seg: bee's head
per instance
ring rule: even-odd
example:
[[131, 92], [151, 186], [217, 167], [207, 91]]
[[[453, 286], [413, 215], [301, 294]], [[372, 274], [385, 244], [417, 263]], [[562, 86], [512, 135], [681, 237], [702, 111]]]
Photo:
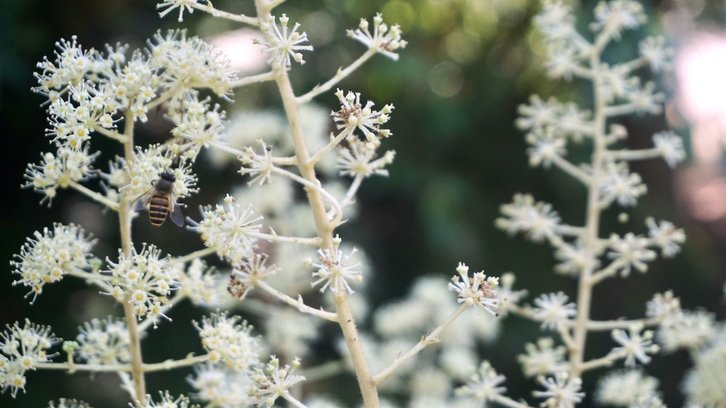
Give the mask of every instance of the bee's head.
[[176, 179], [175, 175], [167, 170], [165, 170], [160, 174], [160, 178], [171, 183], [173, 183], [177, 180]]

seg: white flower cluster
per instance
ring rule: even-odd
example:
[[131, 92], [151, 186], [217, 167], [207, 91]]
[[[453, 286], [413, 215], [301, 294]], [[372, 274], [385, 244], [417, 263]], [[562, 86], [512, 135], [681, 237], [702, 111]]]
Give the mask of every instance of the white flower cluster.
[[152, 245], [145, 244], [140, 252], [134, 248], [130, 254], [126, 256], [121, 249], [116, 263], [107, 258], [109, 269], [104, 272], [113, 278], [108, 282], [104, 282], [110, 295], [119, 302], [127, 302], [132, 306], [137, 318], [141, 319], [147, 316], [153, 319], [163, 316], [168, 319], [163, 313], [162, 307], [169, 299], [169, 295], [178, 288], [178, 279], [179, 271], [175, 268], [168, 256], [161, 259], [161, 250]]
[[200, 406], [196, 404], [191, 404], [190, 399], [183, 395], [175, 398], [167, 391], [160, 391], [159, 393], [161, 398], [159, 402], [154, 402], [153, 398], [149, 395], [147, 395], [142, 407], [145, 408], [200, 408]]
[[88, 403], [81, 401], [73, 399], [60, 398], [57, 403], [53, 401], [49, 402], [48, 408], [93, 408]]
[[127, 195], [133, 199], [140, 198], [151, 190], [163, 172], [167, 171], [173, 175], [175, 179], [172, 190], [175, 200], [183, 199], [198, 191], [196, 175], [192, 173], [191, 162], [182, 161], [178, 165], [173, 166], [175, 159], [174, 145], [162, 145], [154, 144], [145, 148], [137, 147], [134, 161], [128, 164], [124, 158], [117, 157], [115, 162], [110, 164], [108, 174], [104, 173], [103, 176], [111, 188], [107, 189], [107, 194], [113, 197], [121, 191], [125, 191]]
[[599, 381], [595, 397], [601, 404], [624, 407], [631, 407], [641, 396], [656, 395], [659, 383], [657, 379], [646, 375], [641, 371], [633, 369], [610, 372]]
[[288, 25], [289, 19], [284, 13], [278, 18], [279, 24], [278, 26], [273, 15], [270, 20], [264, 21], [259, 25], [266, 38], [258, 43], [263, 46], [263, 52], [268, 56], [267, 63], [274, 69], [282, 69], [289, 70], [291, 66], [292, 60], [303, 65], [304, 61], [301, 51], [312, 51], [313, 47], [309, 44], [306, 32], [299, 33], [300, 23], [295, 23], [292, 29], [288, 31]]
[[372, 49], [394, 60], [398, 60], [398, 55], [394, 52], [399, 49], [405, 48], [407, 42], [401, 38], [401, 28], [397, 25], [389, 26], [383, 22], [383, 16], [379, 13], [373, 17], [373, 33], [370, 32], [370, 23], [365, 19], [361, 19], [358, 28], [354, 30], [348, 30], [347, 35], [360, 42], [370, 49]]
[[390, 114], [394, 109], [393, 105], [389, 104], [385, 105], [380, 111], [372, 109], [375, 104], [369, 100], [364, 106], [360, 99], [360, 93], [355, 93], [351, 91], [345, 92], [339, 89], [335, 93], [341, 105], [340, 110], [331, 112], [338, 129], [360, 130], [367, 142], [377, 144], [380, 138], [390, 137], [392, 133], [387, 129], [380, 128], [390, 120]]
[[466, 384], [455, 391], [457, 396], [468, 397], [472, 397], [476, 400], [485, 404], [487, 400], [491, 401], [494, 397], [504, 393], [506, 389], [502, 384], [506, 379], [504, 375], [498, 374], [488, 361], [483, 361], [476, 372], [472, 374]]
[[489, 277], [482, 271], [469, 276], [469, 267], [460, 262], [456, 269], [458, 276], [454, 275], [448, 285], [449, 290], [455, 292], [457, 296], [457, 302], [461, 304], [466, 304], [471, 306], [478, 305], [488, 312], [496, 316], [499, 302], [496, 289], [499, 285], [499, 278], [495, 277]]
[[50, 327], [33, 324], [26, 318], [22, 327], [17, 321], [13, 326], [8, 325], [0, 335], [0, 386], [3, 392], [9, 389], [14, 398], [19, 390], [25, 391], [26, 378], [24, 373], [34, 369], [37, 364], [49, 362], [50, 358], [46, 351], [59, 341], [50, 331]]
[[255, 184], [262, 186], [270, 183], [274, 165], [272, 161], [272, 147], [268, 145], [262, 140], [257, 141], [261, 146], [262, 155], [258, 155], [253, 148], [248, 146], [244, 148], [239, 158], [242, 164], [239, 173], [244, 176], [250, 176], [249, 185]]
[[250, 372], [233, 370], [216, 364], [207, 364], [196, 367], [193, 376], [189, 378], [190, 385], [196, 390], [195, 399], [203, 401], [214, 407], [237, 408], [246, 408], [252, 405], [252, 401], [249, 395], [253, 385], [252, 379], [250, 377]]
[[171, 101], [167, 115], [175, 125], [171, 134], [178, 139], [179, 148], [183, 151], [181, 156], [191, 160], [195, 159], [202, 147], [209, 147], [211, 142], [215, 142], [223, 138], [224, 130], [227, 124], [225, 111], [217, 104], [212, 105], [210, 98], [200, 99], [199, 92], [195, 90], [189, 90]]
[[620, 346], [613, 348], [612, 352], [615, 353], [621, 352], [625, 354], [625, 365], [629, 367], [635, 366], [636, 360], [642, 364], [646, 364], [650, 362], [652, 358], [647, 354], [654, 354], [661, 350], [659, 346], [653, 343], [653, 332], [649, 330], [644, 331], [641, 335], [642, 325], [634, 325], [629, 328], [628, 333], [623, 330], [613, 330], [611, 333], [612, 337]]
[[530, 377], [543, 376], [566, 370], [569, 364], [565, 361], [565, 356], [568, 350], [563, 346], [555, 346], [555, 341], [551, 338], [547, 337], [538, 339], [536, 344], [530, 343], [526, 343], [525, 348], [526, 354], [522, 354], [518, 356], [518, 360], [522, 366], [525, 376]]
[[76, 352], [81, 361], [97, 365], [125, 363], [131, 361], [130, 350], [130, 340], [128, 330], [126, 324], [121, 320], [111, 317], [104, 319], [93, 319], [89, 322], [84, 323], [79, 329], [79, 333], [76, 339], [78, 346]]
[[239, 316], [228, 316], [226, 312], [212, 314], [208, 317], [203, 318], [201, 324], [194, 322], [199, 333], [203, 347], [208, 351], [210, 363], [217, 363], [221, 362], [229, 368], [239, 371], [244, 371], [256, 364], [262, 350], [259, 339], [251, 334], [252, 326], [241, 320]]
[[577, 403], [581, 402], [586, 393], [581, 392], [582, 380], [578, 377], [572, 377], [566, 372], [559, 372], [550, 377], [541, 376], [537, 378], [537, 382], [544, 387], [544, 391], [533, 391], [535, 397], [545, 399], [539, 406], [547, 408], [574, 408]]
[[194, 304], [209, 307], [214, 307], [219, 306], [223, 301], [219, 289], [221, 285], [221, 280], [214, 274], [214, 268], [208, 267], [205, 262], [200, 259], [194, 259], [186, 269], [178, 275], [179, 287], [178, 291], [183, 296], [188, 299]]
[[557, 233], [557, 228], [560, 222], [560, 218], [557, 212], [553, 210], [551, 204], [540, 202], [535, 202], [534, 198], [528, 194], [515, 194], [512, 203], [503, 205], [499, 208], [504, 217], [496, 219], [496, 225], [510, 234], [515, 234], [519, 232], [526, 232], [528, 237], [534, 241], [538, 242], [553, 236]]
[[713, 336], [700, 349], [694, 357], [694, 367], [688, 374], [682, 385], [690, 403], [695, 406], [723, 406], [726, 402], [726, 389], [723, 385], [726, 377], [726, 326], [722, 321], [717, 327], [713, 327], [714, 331]]
[[91, 250], [96, 241], [85, 233], [81, 227], [72, 224], [66, 225], [55, 223], [52, 230], [44, 228], [42, 232], [35, 231], [32, 238], [27, 238], [20, 251], [11, 262], [13, 273], [21, 277], [12, 283], [16, 285], [21, 284], [31, 289], [28, 295], [33, 295], [32, 302], [41, 293], [45, 284], [58, 282], [67, 274], [75, 272], [84, 272], [91, 268]]
[[255, 216], [251, 206], [244, 207], [231, 196], [227, 195], [224, 199], [224, 205], [206, 206], [200, 209], [203, 219], [191, 229], [201, 234], [206, 246], [215, 249], [218, 255], [225, 258], [233, 265], [241, 265], [244, 260], [251, 257], [257, 240], [255, 235], [260, 231], [262, 216]]
[[557, 329], [564, 325], [570, 318], [576, 316], [576, 305], [573, 303], [567, 303], [568, 297], [563, 291], [556, 293], [551, 293], [543, 294], [538, 297], [534, 301], [536, 307], [532, 309], [532, 313], [534, 320], [541, 322], [541, 327], [547, 329]]
[[60, 188], [68, 188], [71, 184], [88, 180], [97, 173], [91, 165], [99, 153], [89, 154], [87, 146], [80, 150], [76, 150], [66, 147], [60, 147], [55, 154], [49, 152], [43, 153], [40, 164], [28, 164], [24, 177], [27, 181], [22, 187], [31, 188], [45, 196], [40, 202], [47, 201], [49, 206]]
[[333, 251], [329, 249], [319, 249], [317, 262], [309, 261], [315, 270], [312, 275], [315, 280], [310, 284], [314, 287], [321, 285], [320, 292], [325, 292], [328, 288], [335, 295], [341, 296], [346, 292], [350, 294], [354, 292], [349, 283], [359, 284], [363, 281], [363, 277], [360, 263], [354, 263], [353, 257], [357, 251], [353, 249], [346, 254], [344, 250], [339, 247], [339, 240]]
[[229, 293], [240, 300], [244, 300], [248, 293], [255, 287], [257, 283], [276, 273], [280, 269], [274, 265], [270, 266], [267, 265], [268, 255], [260, 253], [254, 253], [251, 257], [243, 259], [241, 263], [232, 272], [228, 288]]
[[258, 406], [272, 407], [278, 398], [289, 393], [289, 389], [298, 383], [304, 381], [305, 377], [301, 375], [294, 374], [295, 370], [300, 366], [300, 359], [294, 359], [291, 365], [287, 364], [281, 367], [279, 359], [272, 355], [269, 362], [262, 366], [255, 367], [251, 376], [256, 386], [251, 390], [250, 395]]

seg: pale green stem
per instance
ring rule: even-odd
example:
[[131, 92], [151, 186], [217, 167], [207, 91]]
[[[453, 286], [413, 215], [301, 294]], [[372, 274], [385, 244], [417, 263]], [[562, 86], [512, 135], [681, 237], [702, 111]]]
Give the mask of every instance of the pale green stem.
[[631, 150], [627, 150], [607, 151], [606, 154], [608, 158], [619, 160], [642, 160], [646, 159], [659, 158], [663, 156], [662, 150], [655, 148], [648, 148], [650, 149]]
[[125, 143], [126, 139], [125, 135], [119, 133], [109, 129], [104, 128], [100, 126], [96, 126], [92, 129], [100, 134], [117, 141], [121, 143]]
[[289, 392], [285, 392], [280, 396], [287, 401], [293, 406], [297, 408], [308, 408], [304, 404], [292, 396]]
[[255, 75], [248, 76], [238, 79], [231, 84], [233, 88], [237, 88], [257, 83], [274, 80], [275, 78], [275, 74], [273, 71]]
[[374, 383], [379, 384], [389, 377], [402, 365], [408, 361], [417, 354], [431, 344], [435, 344], [441, 341], [439, 337], [441, 333], [461, 315], [471, 305], [464, 303], [446, 319], [446, 320], [428, 334], [422, 337], [417, 344], [404, 354], [396, 359], [394, 362], [373, 377]]
[[376, 48], [370, 48], [347, 67], [343, 69], [339, 68], [334, 77], [322, 84], [318, 84], [310, 91], [294, 99], [297, 103], [302, 104], [310, 101], [317, 96], [329, 90], [334, 86], [353, 72], [369, 59], [377, 53]]
[[279, 300], [297, 309], [298, 311], [318, 317], [325, 320], [336, 322], [338, 321], [338, 316], [334, 313], [328, 312], [322, 309], [316, 309], [305, 304], [300, 295], [297, 300], [279, 291], [270, 285], [263, 281], [258, 281], [254, 285], [270, 294]]
[[94, 191], [74, 181], [69, 182], [69, 186], [78, 191], [97, 202], [102, 204], [106, 207], [115, 211], [118, 211], [119, 207], [118, 203], [114, 201], [109, 199], [101, 194]]
[[[146, 389], [143, 368], [143, 361], [141, 349], [140, 334], [137, 325], [137, 318], [130, 302], [128, 294], [122, 301], [129, 337], [131, 356], [131, 370], [136, 396], [136, 401], [144, 401], [146, 394]], [[131, 230], [131, 219], [132, 215], [131, 204], [134, 198], [128, 196], [127, 190], [123, 190], [121, 194], [118, 211], [122, 249], [124, 256], [128, 257], [132, 255], [133, 245]], [[134, 152], [134, 127], [135, 117], [127, 110], [125, 117], [125, 125], [124, 133], [126, 137], [126, 141], [124, 144], [124, 155], [127, 165], [132, 165], [135, 159]]]
[[174, 258], [174, 262], [184, 263], [192, 261], [196, 259], [202, 258], [215, 253], [217, 251], [213, 248], [204, 248], [193, 252], [176, 258]]
[[205, 3], [195, 2], [190, 3], [193, 8], [206, 12], [215, 17], [221, 18], [257, 27], [259, 23], [257, 18], [247, 16], [243, 14], [235, 14], [214, 8], [211, 1]]
[[332, 150], [342, 142], [348, 136], [352, 133], [355, 128], [351, 127], [343, 129], [336, 137], [332, 137], [330, 141], [310, 158], [308, 164], [314, 165], [320, 161], [323, 157], [326, 154]]
[[565, 159], [559, 156], [555, 156], [552, 161], [556, 166], [565, 172], [581, 182], [586, 186], [589, 186], [591, 182], [591, 178], [588, 174]]

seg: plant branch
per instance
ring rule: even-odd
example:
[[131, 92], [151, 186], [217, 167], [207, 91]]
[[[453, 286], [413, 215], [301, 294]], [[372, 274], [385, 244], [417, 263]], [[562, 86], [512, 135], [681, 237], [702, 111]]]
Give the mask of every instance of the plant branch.
[[657, 148], [648, 148], [650, 149], [628, 150], [606, 151], [607, 157], [618, 160], [642, 160], [646, 159], [659, 158], [663, 156], [662, 151]]
[[382, 382], [393, 374], [398, 368], [417, 354], [429, 345], [440, 342], [439, 335], [465, 311], [470, 306], [464, 303], [460, 305], [458, 309], [454, 312], [442, 323], [427, 335], [422, 336], [418, 343], [403, 355], [398, 358], [386, 368], [373, 377], [374, 382], [378, 384]]
[[208, 13], [215, 17], [221, 18], [253, 26], [260, 26], [257, 18], [247, 16], [243, 14], [235, 14], [217, 9], [213, 6], [211, 1], [205, 3], [193, 2], [190, 5], [194, 8]]
[[310, 101], [317, 96], [329, 90], [334, 86], [353, 72], [369, 59], [377, 53], [376, 48], [370, 48], [348, 66], [343, 69], [339, 68], [334, 77], [322, 84], [318, 84], [311, 90], [303, 95], [296, 97], [295, 100], [299, 105]]
[[322, 309], [316, 309], [305, 304], [300, 295], [297, 300], [279, 291], [270, 285], [263, 281], [256, 281], [255, 286], [272, 295], [281, 301], [295, 308], [301, 312], [316, 316], [322, 319], [335, 322], [338, 322], [338, 316], [334, 313], [328, 312]]
[[232, 88], [237, 88], [257, 83], [274, 80], [275, 78], [275, 73], [272, 71], [268, 72], [244, 77], [238, 79], [232, 83]]
[[342, 130], [339, 134], [334, 137], [331, 137], [329, 142], [309, 159], [307, 163], [309, 165], [315, 165], [321, 160], [324, 155], [328, 153], [341, 143], [348, 136], [353, 132], [354, 128], [348, 127]]
[[585, 172], [567, 160], [559, 156], [554, 156], [552, 161], [555, 165], [566, 173], [570, 175], [588, 187], [591, 183], [591, 177]]
[[93, 130], [98, 133], [109, 138], [117, 141], [121, 143], [125, 143], [126, 141], [126, 136], [124, 135], [109, 129], [104, 128], [100, 126], [94, 126]]
[[92, 199], [97, 202], [102, 204], [106, 207], [115, 211], [119, 211], [119, 203], [109, 199], [101, 194], [94, 191], [72, 180], [69, 184], [70, 187]]

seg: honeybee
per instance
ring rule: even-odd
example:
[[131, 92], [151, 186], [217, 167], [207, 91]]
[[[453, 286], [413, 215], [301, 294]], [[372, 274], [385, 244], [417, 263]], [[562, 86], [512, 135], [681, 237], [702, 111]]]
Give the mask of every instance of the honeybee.
[[160, 174], [159, 178], [148, 192], [139, 197], [136, 201], [134, 207], [135, 212], [142, 211], [148, 207], [149, 213], [149, 220], [152, 226], [158, 227], [163, 224], [168, 215], [175, 224], [180, 227], [184, 225], [184, 218], [180, 207], [176, 202], [173, 192], [173, 188], [176, 177], [168, 171], [165, 171]]

